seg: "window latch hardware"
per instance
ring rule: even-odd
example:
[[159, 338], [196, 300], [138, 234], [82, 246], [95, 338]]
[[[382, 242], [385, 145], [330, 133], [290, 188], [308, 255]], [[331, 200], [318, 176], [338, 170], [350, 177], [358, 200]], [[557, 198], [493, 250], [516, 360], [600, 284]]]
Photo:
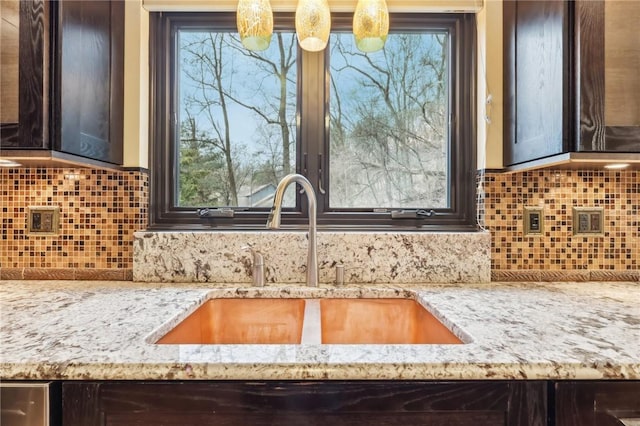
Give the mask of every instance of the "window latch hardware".
[[202, 208], [197, 210], [197, 213], [200, 218], [220, 217], [233, 218], [234, 216], [234, 210], [230, 208]]
[[323, 195], [327, 193], [323, 187], [323, 176], [324, 170], [323, 155], [319, 153], [318, 160], [319, 164], [319, 168], [318, 175], [319, 173], [318, 184], [318, 192]]
[[422, 219], [435, 216], [436, 212], [432, 209], [431, 210], [419, 209], [413, 210], [392, 210], [391, 215], [392, 219]]

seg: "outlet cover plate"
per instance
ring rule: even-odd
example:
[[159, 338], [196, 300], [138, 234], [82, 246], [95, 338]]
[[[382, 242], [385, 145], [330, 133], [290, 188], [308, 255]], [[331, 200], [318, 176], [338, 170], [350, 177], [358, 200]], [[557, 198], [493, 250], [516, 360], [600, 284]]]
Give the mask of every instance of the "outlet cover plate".
[[523, 224], [524, 236], [544, 236], [544, 216], [543, 207], [537, 206], [524, 206], [523, 217], [524, 222]]
[[45, 235], [57, 235], [59, 232], [59, 213], [60, 211], [58, 206], [28, 206], [28, 228], [27, 230], [29, 235], [36, 235], [40, 236]]
[[580, 236], [604, 236], [604, 207], [573, 207], [573, 219], [572, 223], [573, 231], [573, 235]]

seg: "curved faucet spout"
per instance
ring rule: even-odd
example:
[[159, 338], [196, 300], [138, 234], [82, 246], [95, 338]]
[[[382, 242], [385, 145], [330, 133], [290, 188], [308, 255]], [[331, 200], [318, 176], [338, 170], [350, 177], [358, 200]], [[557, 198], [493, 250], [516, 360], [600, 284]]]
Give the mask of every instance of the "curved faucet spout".
[[266, 223], [267, 229], [280, 229], [282, 204], [285, 191], [291, 183], [299, 183], [307, 196], [308, 204], [309, 229], [308, 236], [307, 276], [307, 285], [313, 287], [318, 287], [318, 273], [316, 231], [316, 196], [313, 187], [307, 178], [299, 174], [288, 174], [279, 183], [275, 192], [273, 205]]

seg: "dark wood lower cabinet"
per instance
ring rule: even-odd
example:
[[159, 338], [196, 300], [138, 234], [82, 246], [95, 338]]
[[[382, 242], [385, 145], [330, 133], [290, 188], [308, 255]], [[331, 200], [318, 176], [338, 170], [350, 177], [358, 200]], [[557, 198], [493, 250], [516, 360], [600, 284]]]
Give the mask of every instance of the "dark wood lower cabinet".
[[62, 387], [63, 397], [63, 426], [202, 426], [206, 425], [353, 426], [365, 425], [440, 426], [614, 426], [637, 425], [640, 420], [640, 381], [479, 381], [457, 382], [393, 381], [296, 381], [238, 382], [228, 381], [190, 382], [64, 382]]
[[129, 426], [152, 425], [157, 426], [248, 425], [355, 426], [359, 425], [500, 426], [542, 426], [547, 424], [547, 383], [526, 381], [493, 382], [351, 381], [295, 382], [280, 381], [276, 382], [64, 382], [63, 387], [63, 426]]
[[636, 381], [624, 382], [609, 382], [602, 381], [598, 382], [555, 382], [556, 408], [556, 426], [619, 426], [640, 424], [640, 382]]

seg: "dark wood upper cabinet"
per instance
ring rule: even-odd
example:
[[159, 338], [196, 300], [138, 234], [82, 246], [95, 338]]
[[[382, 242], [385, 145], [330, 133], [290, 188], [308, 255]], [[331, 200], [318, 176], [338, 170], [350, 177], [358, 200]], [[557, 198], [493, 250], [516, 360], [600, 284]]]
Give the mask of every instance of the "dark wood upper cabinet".
[[2, 66], [0, 93], [0, 148], [17, 148], [38, 149], [49, 148], [49, 143], [47, 123], [48, 117], [48, 82], [49, 60], [47, 47], [49, 27], [49, 2], [42, 0], [1, 0], [0, 5], [1, 10], [0, 27], [0, 62]]
[[116, 164], [122, 164], [124, 73], [124, 1], [86, 1], [62, 0], [57, 3], [57, 63], [55, 76], [56, 88], [56, 102], [55, 115], [57, 149], [64, 152]]
[[543, 0], [539, 1], [507, 1], [503, 2], [504, 30], [504, 97], [505, 101], [504, 130], [504, 165], [516, 164], [561, 153], [569, 148], [570, 129], [567, 118], [569, 111], [569, 59], [570, 55], [569, 40], [569, 6], [565, 1]]
[[504, 166], [511, 166], [567, 152], [640, 152], [640, 74], [636, 71], [640, 65], [640, 33], [637, 26], [640, 19], [640, 0], [543, 0], [537, 1], [509, 0], [504, 2]]
[[2, 113], [0, 126], [2, 155], [12, 157], [12, 152], [21, 157], [41, 157], [45, 151], [66, 154], [65, 160], [95, 164], [95, 160], [118, 165], [122, 163], [123, 139], [124, 75], [124, 1], [30, 0], [2, 0]]
[[640, 0], [576, 0], [575, 5], [575, 47], [576, 117], [576, 151], [640, 152], [640, 74], [638, 70], [640, 66]]

